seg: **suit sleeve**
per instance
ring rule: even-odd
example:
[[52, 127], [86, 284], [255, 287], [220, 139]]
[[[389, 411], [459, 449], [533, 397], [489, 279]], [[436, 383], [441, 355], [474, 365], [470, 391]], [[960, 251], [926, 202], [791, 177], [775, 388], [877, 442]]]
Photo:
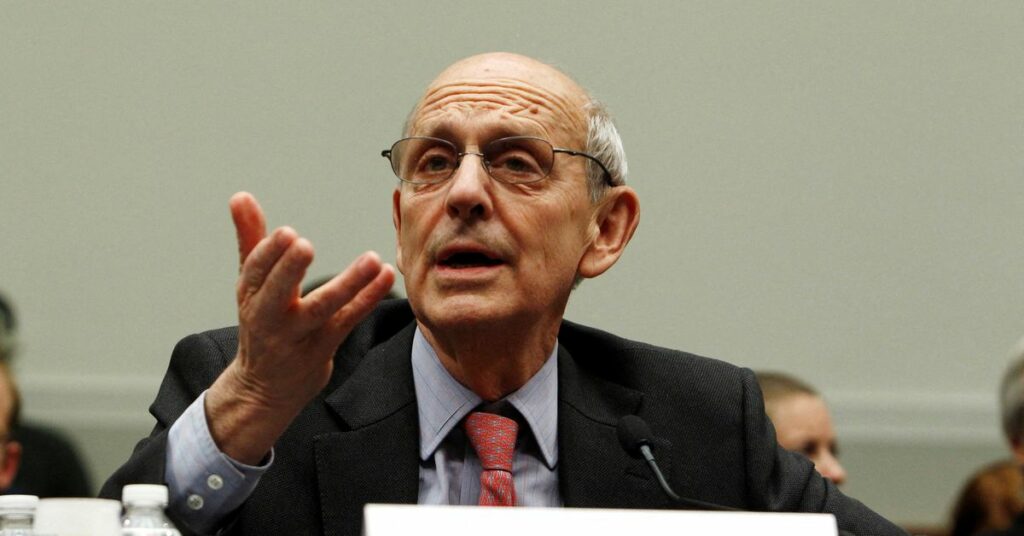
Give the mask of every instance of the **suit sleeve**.
[[819, 474], [807, 458], [777, 446], [774, 428], [765, 413], [762, 394], [753, 373], [748, 369], [743, 369], [745, 454], [749, 501], [757, 510], [786, 512], [829, 513], [835, 515], [840, 533], [870, 536], [905, 535], [904, 531], [868, 508], [858, 501], [842, 494], [832, 482]]
[[273, 450], [261, 466], [250, 466], [234, 460], [219, 450], [210, 433], [204, 408], [205, 390], [172, 425], [167, 435], [165, 478], [169, 492], [168, 511], [197, 533], [208, 534], [214, 533], [234, 511], [249, 498], [262, 476], [272, 463]]
[[[221, 331], [188, 336], [175, 346], [168, 369], [163, 379], [157, 397], [148, 410], [157, 422], [149, 436], [138, 442], [129, 460], [112, 475], [101, 488], [99, 496], [120, 500], [123, 485], [139, 483], [167, 484], [165, 477], [169, 429], [193, 402], [220, 374], [234, 354], [234, 341], [233, 332]], [[170, 512], [172, 519], [181, 529], [184, 523]]]

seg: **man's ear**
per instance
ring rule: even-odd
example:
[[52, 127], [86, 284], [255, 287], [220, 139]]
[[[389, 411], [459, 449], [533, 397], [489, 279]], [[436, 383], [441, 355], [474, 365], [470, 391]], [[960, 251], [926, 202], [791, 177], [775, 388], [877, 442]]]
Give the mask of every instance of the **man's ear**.
[[627, 186], [617, 186], [606, 193], [597, 210], [596, 218], [592, 225], [596, 226], [596, 232], [593, 240], [583, 255], [579, 264], [578, 273], [581, 277], [590, 278], [600, 275], [617, 262], [634, 233], [639, 223], [640, 211], [638, 196], [634, 190]]
[[22, 450], [20, 443], [13, 441], [8, 441], [0, 448], [4, 449], [2, 464], [0, 464], [0, 491], [4, 491], [8, 489], [14, 480], [20, 465]]
[[393, 197], [392, 218], [396, 233], [396, 266], [400, 272], [404, 274], [402, 250], [401, 231], [401, 214], [400, 210], [401, 186], [394, 188]]

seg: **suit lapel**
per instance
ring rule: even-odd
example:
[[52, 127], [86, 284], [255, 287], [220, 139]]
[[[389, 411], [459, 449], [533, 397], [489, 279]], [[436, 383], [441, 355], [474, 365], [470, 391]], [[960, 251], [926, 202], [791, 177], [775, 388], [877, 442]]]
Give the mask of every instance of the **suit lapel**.
[[324, 434], [314, 438], [317, 475], [324, 534], [360, 534], [362, 529], [363, 506], [368, 503], [416, 503], [418, 496], [419, 469], [418, 446], [418, 417], [410, 358], [414, 325], [410, 325], [396, 336], [368, 353], [347, 381], [324, 399], [327, 407], [347, 425], [348, 431]]
[[[358, 534], [362, 532], [363, 506], [368, 503], [415, 503], [418, 498], [419, 466], [419, 424], [410, 357], [414, 328], [414, 323], [386, 342], [369, 351], [347, 380], [323, 399], [326, 407], [341, 420], [342, 431], [315, 436], [315, 458], [324, 534]], [[559, 346], [558, 423], [560, 492], [565, 506], [582, 507], [646, 508], [668, 505], [668, 501], [643, 461], [626, 453], [618, 442], [616, 425], [621, 416], [638, 413], [643, 399], [643, 393], [603, 379], [598, 371], [578, 365], [565, 347]], [[658, 458], [663, 472], [671, 475], [668, 456]], [[655, 439], [654, 455], [668, 446], [666, 441]], [[605, 359], [589, 359], [587, 363], [600, 363]]]
[[[564, 347], [559, 347], [559, 363], [559, 476], [562, 499], [566, 507], [647, 508], [665, 506], [669, 502], [643, 460], [629, 455], [619, 443], [616, 426], [620, 417], [638, 412], [644, 393], [607, 381], [579, 365]], [[670, 474], [667, 455], [659, 463], [663, 472]], [[654, 446], [655, 455], [668, 444], [657, 439]]]

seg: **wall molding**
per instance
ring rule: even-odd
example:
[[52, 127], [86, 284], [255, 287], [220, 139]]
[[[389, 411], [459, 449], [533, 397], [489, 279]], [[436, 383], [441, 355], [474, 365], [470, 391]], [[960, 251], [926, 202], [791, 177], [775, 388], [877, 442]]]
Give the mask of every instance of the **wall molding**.
[[[838, 436], [845, 442], [948, 445], [993, 445], [1001, 443], [997, 404], [993, 393], [876, 392], [844, 391], [828, 394], [828, 399]], [[24, 404], [24, 413], [27, 418], [51, 423], [102, 428], [150, 428], [155, 422], [147, 411], [158, 390], [160, 378], [147, 376], [50, 376], [25, 376], [20, 382]]]
[[71, 427], [112, 428], [151, 428], [155, 421], [147, 411], [158, 391], [161, 378], [146, 376], [71, 376], [61, 375], [33, 376], [27, 375], [18, 379], [23, 401], [23, 418]]
[[979, 393], [889, 392], [861, 392], [845, 391], [826, 395], [831, 409], [838, 436], [845, 442], [855, 441], [881, 443], [954, 445], [1002, 445], [1002, 440], [998, 406], [995, 393]]

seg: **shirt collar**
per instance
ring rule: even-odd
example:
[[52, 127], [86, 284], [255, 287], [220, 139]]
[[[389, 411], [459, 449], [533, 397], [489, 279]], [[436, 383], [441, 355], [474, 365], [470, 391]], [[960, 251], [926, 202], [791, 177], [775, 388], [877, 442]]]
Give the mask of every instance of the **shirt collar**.
[[[454, 379], [440, 361], [435, 351], [417, 327], [414, 336], [411, 355], [414, 383], [417, 400], [420, 434], [420, 458], [425, 461], [430, 457], [455, 426], [459, 424], [465, 416], [482, 402], [480, 397]], [[557, 343], [542, 368], [522, 387], [504, 398], [523, 416], [535, 438], [548, 469], [554, 469], [557, 464]]]

